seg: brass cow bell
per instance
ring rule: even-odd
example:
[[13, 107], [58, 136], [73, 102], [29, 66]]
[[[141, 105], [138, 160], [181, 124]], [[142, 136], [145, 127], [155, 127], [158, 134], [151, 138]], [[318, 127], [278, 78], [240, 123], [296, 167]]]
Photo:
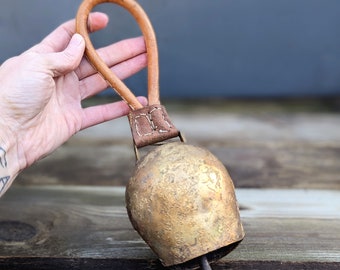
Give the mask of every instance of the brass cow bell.
[[[158, 53], [156, 39], [151, 23], [144, 11], [135, 0], [84, 0], [79, 8], [77, 16], [77, 32], [84, 36], [86, 47], [85, 53], [89, 61], [116, 91], [129, 105], [131, 109], [129, 116], [137, 160], [135, 171], [126, 188], [126, 201], [128, 214], [134, 228], [157, 255], [165, 266], [182, 266], [189, 268], [205, 265], [203, 258], [209, 261], [217, 260], [232, 250], [243, 239], [244, 235], [232, 181], [227, 171], [221, 162], [207, 150], [185, 143], [181, 135], [171, 122], [164, 107], [160, 103], [158, 78], [159, 74], [158, 61]], [[144, 107], [122, 81], [117, 78], [99, 57], [90, 40], [87, 30], [87, 24], [89, 13], [95, 5], [107, 2], [118, 4], [129, 11], [137, 21], [143, 33], [147, 49], [148, 65], [148, 97], [149, 105]], [[142, 158], [138, 157], [138, 149], [150, 145], [158, 145]], [[176, 137], [180, 137], [182, 142], [167, 142]]]
[[[207, 150], [180, 142], [173, 142], [159, 146], [150, 152], [137, 163], [134, 173], [127, 186], [126, 193], [126, 200], [129, 217], [134, 227], [157, 255], [165, 266], [177, 265], [196, 259], [201, 256], [220, 249], [221, 254], [211, 254], [210, 259], [215, 260], [229, 252], [231, 248], [225, 248], [231, 245], [236, 246], [244, 237], [243, 227], [240, 221], [238, 206], [236, 201], [233, 183], [227, 171], [221, 162]], [[190, 265], [198, 265], [198, 261], [192, 261]]]

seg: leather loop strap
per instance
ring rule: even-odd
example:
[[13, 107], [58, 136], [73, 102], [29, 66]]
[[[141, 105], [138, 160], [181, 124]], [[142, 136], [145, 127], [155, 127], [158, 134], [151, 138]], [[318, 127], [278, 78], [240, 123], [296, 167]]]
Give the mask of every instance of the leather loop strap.
[[[158, 51], [155, 33], [148, 17], [144, 11], [135, 0], [84, 0], [78, 10], [76, 21], [76, 31], [84, 37], [86, 45], [85, 53], [88, 59], [101, 75], [106, 79], [109, 84], [128, 104], [132, 110], [128, 115], [131, 130], [136, 148], [156, 143], [179, 136], [181, 136], [179, 132], [173, 125], [170, 120], [164, 107], [160, 105], [159, 94], [159, 74]], [[132, 92], [128, 88], [110, 69], [99, 56], [93, 46], [88, 33], [88, 18], [91, 11], [95, 6], [103, 3], [114, 3], [121, 6], [131, 13], [137, 22], [144, 36], [146, 46], [148, 62], [148, 96], [149, 106], [143, 107]]]
[[134, 142], [137, 147], [141, 147], [145, 146], [166, 140], [172, 138], [179, 136], [179, 132], [172, 123], [166, 111], [164, 106], [160, 105], [152, 105], [136, 110], [132, 111], [129, 115], [129, 120]]
[[93, 46], [88, 33], [88, 18], [91, 11], [96, 5], [104, 3], [114, 3], [124, 8], [131, 13], [137, 22], [143, 34], [146, 43], [148, 62], [148, 96], [149, 104], [151, 105], [160, 103], [159, 98], [159, 75], [158, 52], [157, 43], [154, 31], [150, 21], [147, 15], [137, 2], [133, 0], [84, 0], [78, 10], [76, 21], [76, 31], [84, 37], [86, 45], [85, 53], [90, 62], [107, 81], [112, 88], [126, 101], [133, 110], [142, 108], [143, 107], [134, 95], [122, 81], [116, 76], [99, 56]]

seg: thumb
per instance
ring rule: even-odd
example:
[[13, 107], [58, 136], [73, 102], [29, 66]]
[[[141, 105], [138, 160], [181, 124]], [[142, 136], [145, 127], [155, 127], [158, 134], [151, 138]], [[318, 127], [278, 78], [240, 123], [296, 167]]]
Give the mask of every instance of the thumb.
[[50, 58], [49, 64], [54, 76], [59, 76], [68, 72], [75, 70], [79, 65], [84, 53], [85, 47], [85, 42], [83, 38], [80, 34], [74, 34], [70, 41], [68, 45], [63, 51], [56, 53], [51, 53]]

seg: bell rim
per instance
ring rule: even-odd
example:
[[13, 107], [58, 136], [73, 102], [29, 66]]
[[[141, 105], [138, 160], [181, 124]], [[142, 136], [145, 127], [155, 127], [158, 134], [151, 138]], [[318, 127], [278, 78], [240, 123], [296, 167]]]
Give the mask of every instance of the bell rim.
[[202, 256], [206, 256], [209, 263], [210, 264], [215, 262], [226, 256], [236, 248], [243, 240], [245, 236], [244, 231], [243, 234], [241, 238], [229, 244], [216, 249], [211, 251], [207, 253], [200, 254], [200, 255], [196, 257], [183, 262], [175, 263], [176, 264], [170, 263], [166, 264], [164, 261], [160, 260], [162, 264], [170, 270], [175, 270], [186, 269], [190, 270], [199, 269], [200, 267], [200, 261]]

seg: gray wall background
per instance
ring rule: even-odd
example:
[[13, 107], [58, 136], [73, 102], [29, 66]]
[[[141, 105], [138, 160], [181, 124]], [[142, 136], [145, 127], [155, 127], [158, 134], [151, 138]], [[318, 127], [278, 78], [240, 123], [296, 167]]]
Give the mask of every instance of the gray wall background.
[[[340, 94], [340, 0], [167, 0], [140, 0], [139, 2], [147, 12], [154, 26], [158, 39], [160, 55], [161, 87], [161, 97], [204, 97], [208, 96], [221, 97], [274, 97], [297, 96], [332, 96]], [[46, 35], [64, 21], [74, 17], [81, 0], [1, 0], [0, 19], [0, 62], [20, 53], [41, 40]], [[110, 24], [107, 29], [91, 37], [97, 47], [106, 45], [123, 38], [139, 35], [140, 31], [128, 13], [116, 5], [105, 4], [95, 9], [105, 11], [110, 15]], [[143, 94], [146, 90], [146, 72], [144, 71], [125, 81], [136, 94]]]

